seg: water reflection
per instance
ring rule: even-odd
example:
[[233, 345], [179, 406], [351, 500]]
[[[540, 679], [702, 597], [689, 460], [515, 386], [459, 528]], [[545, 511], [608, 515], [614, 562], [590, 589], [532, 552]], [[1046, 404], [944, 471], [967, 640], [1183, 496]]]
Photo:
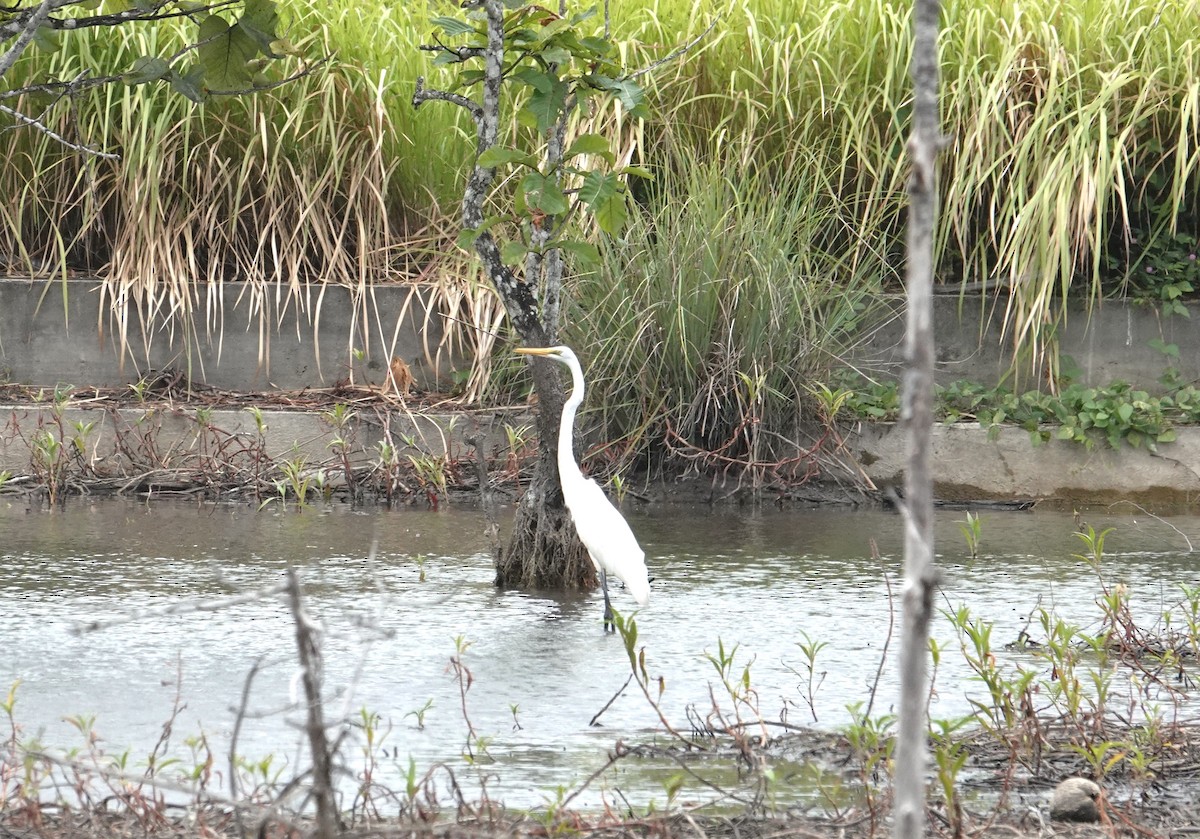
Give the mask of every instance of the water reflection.
[[[149, 618], [78, 636], [71, 630], [82, 622], [271, 585], [292, 564], [304, 566], [312, 613], [325, 623], [326, 682], [336, 691], [335, 712], [377, 711], [391, 728], [384, 745], [397, 771], [460, 757], [466, 732], [458, 689], [446, 668], [459, 637], [470, 643], [463, 660], [474, 675], [466, 712], [498, 761], [496, 794], [512, 805], [540, 803], [544, 791], [589, 775], [615, 741], [654, 736], [658, 719], [642, 698], [628, 691], [605, 712], [597, 729], [587, 724], [624, 683], [629, 665], [619, 639], [602, 635], [600, 596], [495, 590], [482, 515], [472, 510], [365, 512], [336, 507], [302, 513], [257, 512], [248, 507], [74, 501], [65, 512], [28, 512], [20, 502], [0, 505], [0, 688], [21, 678], [17, 719], [51, 745], [76, 746], [80, 739], [63, 717], [96, 713], [96, 727], [112, 751], [150, 752], [178, 696], [187, 704], [175, 728], [178, 736], [204, 731], [219, 752], [228, 742], [245, 678], [257, 660], [265, 663], [252, 688], [251, 712], [277, 711], [296, 693], [291, 624], [283, 604], [269, 599], [220, 610]], [[682, 725], [689, 704], [706, 713], [717, 674], [704, 653], [736, 645], [751, 674], [765, 716], [814, 723], [799, 693], [803, 658], [796, 644], [805, 636], [827, 643], [817, 662], [816, 725], [831, 727], [847, 722], [846, 704], [864, 700], [876, 676], [898, 597], [902, 547], [900, 518], [885, 512], [676, 509], [629, 513], [655, 578], [652, 602], [637, 618], [650, 672], [665, 679], [664, 711]], [[1087, 628], [1099, 618], [1095, 573], [1073, 555], [1083, 551], [1071, 515], [1051, 512], [984, 513], [980, 558], [968, 561], [955, 512], [942, 512], [936, 522], [944, 608], [967, 604], [976, 615], [996, 622], [996, 645], [1014, 638], [1040, 603]], [[1179, 599], [1177, 584], [1199, 582], [1188, 540], [1200, 544], [1200, 518], [1090, 515], [1091, 525], [1118, 527], [1108, 538], [1105, 573], [1132, 585], [1136, 613], [1149, 620]], [[298, 736], [280, 713], [247, 719], [239, 749], [248, 756], [298, 754]], [[979, 689], [953, 655], [940, 668], [933, 714], [950, 718], [967, 712], [967, 693]], [[632, 772], [623, 791], [635, 799], [662, 795], [661, 782]], [[886, 662], [876, 708], [883, 712], [896, 694], [893, 671]], [[943, 618], [934, 635], [952, 650], [958, 644]], [[616, 608], [631, 609], [632, 599], [618, 591]]]

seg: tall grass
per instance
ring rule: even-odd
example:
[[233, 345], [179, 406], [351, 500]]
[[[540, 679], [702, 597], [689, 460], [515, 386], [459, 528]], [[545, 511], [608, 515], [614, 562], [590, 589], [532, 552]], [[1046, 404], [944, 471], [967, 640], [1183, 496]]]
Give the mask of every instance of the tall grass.
[[[135, 302], [160, 319], [182, 311], [209, 311], [230, 280], [251, 281], [251, 294], [266, 294], [262, 281], [282, 281], [298, 305], [312, 311], [322, 282], [362, 287], [375, 280], [428, 280], [484, 307], [467, 319], [487, 321], [496, 309], [480, 299], [463, 261], [448, 261], [464, 166], [472, 150], [470, 127], [456, 107], [411, 108], [409, 100], [417, 74], [444, 82], [416, 46], [429, 38], [428, 18], [453, 5], [291, 1], [289, 27], [310, 53], [334, 56], [319, 72], [270, 94], [197, 108], [163, 90], [111, 88], [51, 110], [47, 119], [74, 139], [123, 152], [120, 163], [82, 159], [29, 130], [7, 130], [0, 156], [0, 249], [49, 272], [69, 266], [100, 274], [120, 312]], [[978, 282], [997, 292], [1014, 347], [1040, 364], [1052, 356], [1054, 331], [1071, 296], [1095, 301], [1108, 291], [1104, 255], [1129, 256], [1133, 230], [1170, 231], [1176, 224], [1199, 225], [1197, 166], [1200, 142], [1200, 0], [947, 0], [942, 41], [943, 117], [949, 144], [942, 159], [940, 253], [944, 283]], [[718, 26], [689, 54], [645, 77], [656, 112], [653, 121], [637, 126], [611, 106], [593, 117], [620, 139], [621, 158], [660, 168], [661, 182], [643, 195], [645, 214], [686, 203], [677, 220], [717, 224], [720, 209], [756, 207], [781, 193], [782, 177], [803, 166], [815, 202], [783, 195], [770, 210], [788, 217], [829, 284], [855, 286], [871, 272], [880, 287], [899, 286], [907, 170], [909, 6], [889, 0], [716, 0], [699, 9], [685, 0], [614, 0], [614, 32], [631, 67], [661, 58], [719, 16]], [[29, 56], [20, 72], [63, 76], [125, 68], [141, 53], [169, 51], [184, 35], [170, 26], [125, 31], [72, 33], [59, 54]], [[662, 251], [651, 260], [637, 231], [609, 259], [666, 270]], [[627, 293], [645, 307], [672, 290], [667, 277], [653, 277]], [[584, 353], [604, 357], [601, 334], [576, 327]], [[678, 305], [720, 306], [713, 299], [672, 293]], [[698, 360], [679, 335], [673, 337], [679, 362]], [[705, 310], [675, 316], [680, 323], [712, 319]], [[581, 323], [603, 322], [580, 306]], [[674, 230], [685, 239], [707, 231]], [[595, 299], [581, 281], [581, 300]]]
[[606, 246], [603, 268], [576, 283], [570, 340], [589, 349], [591, 392], [604, 439], [620, 443], [623, 454], [641, 452], [649, 441], [700, 451], [719, 451], [740, 462], [763, 461], [781, 456], [776, 434], [794, 440], [799, 426], [820, 418], [809, 416], [808, 387], [827, 370], [852, 339], [892, 269], [880, 258], [856, 261], [826, 244], [843, 238], [844, 196], [806, 149], [763, 166], [746, 161], [748, 136], [707, 160], [685, 145], [660, 148], [666, 165], [623, 241]]

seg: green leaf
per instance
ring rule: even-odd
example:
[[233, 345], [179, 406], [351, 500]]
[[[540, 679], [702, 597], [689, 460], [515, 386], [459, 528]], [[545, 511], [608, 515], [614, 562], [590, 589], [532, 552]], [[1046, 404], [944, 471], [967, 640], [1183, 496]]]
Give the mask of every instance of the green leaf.
[[244, 89], [250, 85], [251, 75], [246, 64], [258, 54], [258, 46], [254, 39], [238, 26], [232, 26], [216, 15], [206, 18], [200, 25], [198, 50], [200, 62], [204, 69], [204, 81], [209, 90], [232, 91]]
[[453, 36], [458, 36], [476, 32], [475, 27], [459, 19], [445, 16], [439, 16], [430, 20], [431, 24], [439, 28], [448, 35]]
[[59, 50], [61, 46], [61, 34], [48, 25], [38, 26], [33, 35], [33, 44], [39, 49], [48, 52], [55, 52]]
[[590, 243], [576, 240], [559, 240], [552, 245], [573, 256], [577, 266], [591, 268], [600, 264], [600, 254], [596, 246]]
[[565, 213], [570, 206], [561, 188], [553, 177], [546, 176], [537, 171], [531, 171], [521, 180], [521, 189], [529, 207], [535, 208], [548, 215], [559, 215]]
[[500, 165], [516, 163], [532, 168], [537, 166], [537, 160], [534, 155], [504, 146], [492, 146], [481, 154], [478, 159], [478, 165], [485, 168], [494, 168]]
[[122, 76], [122, 80], [129, 85], [138, 85], [166, 78], [171, 72], [171, 67], [164, 59], [153, 56], [142, 56], [135, 61], [133, 67]]
[[1117, 414], [1123, 423], [1128, 424], [1133, 415], [1134, 409], [1133, 405], [1128, 403], [1124, 403], [1117, 407]]
[[579, 198], [595, 213], [599, 206], [610, 199], [617, 191], [620, 185], [618, 178], [612, 174], [608, 174], [593, 170], [585, 173], [579, 192]]
[[199, 104], [205, 103], [207, 97], [203, 89], [204, 69], [199, 65], [193, 65], [186, 74], [181, 75], [175, 71], [170, 72], [169, 82], [173, 90], [193, 102]]
[[552, 47], [546, 49], [541, 52], [540, 56], [542, 60], [549, 64], [561, 65], [569, 63], [572, 58], [571, 52], [561, 47]]
[[599, 155], [609, 162], [613, 162], [614, 157], [607, 139], [599, 134], [588, 133], [578, 136], [564, 154], [564, 160], [569, 160], [574, 157], [583, 154]]
[[627, 224], [628, 212], [624, 194], [618, 193], [605, 200], [594, 209], [594, 215], [599, 225], [603, 231], [611, 236], [617, 236]]
[[556, 78], [545, 76], [552, 82], [548, 89], [536, 89], [531, 96], [523, 109], [534, 117], [535, 123], [539, 132], [544, 133], [554, 126], [565, 107], [569, 89], [566, 83]]
[[501, 249], [501, 259], [507, 265], [517, 265], [521, 263], [528, 252], [528, 248], [520, 241], [509, 241], [504, 243]]
[[504, 220], [505, 216], [495, 215], [487, 217], [479, 227], [463, 229], [459, 234], [456, 240], [457, 245], [467, 251], [472, 250], [476, 241], [480, 235], [489, 230], [498, 223]]
[[459, 248], [468, 251], [472, 251], [475, 243], [482, 231], [482, 228], [466, 228], [460, 231], [456, 239], [456, 243]]
[[277, 38], [278, 14], [274, 0], [245, 0], [243, 13], [236, 23], [241, 32], [250, 37], [264, 53], [270, 53], [272, 44]]
[[637, 166], [626, 166], [619, 170], [619, 174], [627, 176], [634, 176], [648, 180], [653, 180], [655, 176], [651, 171], [643, 167]]

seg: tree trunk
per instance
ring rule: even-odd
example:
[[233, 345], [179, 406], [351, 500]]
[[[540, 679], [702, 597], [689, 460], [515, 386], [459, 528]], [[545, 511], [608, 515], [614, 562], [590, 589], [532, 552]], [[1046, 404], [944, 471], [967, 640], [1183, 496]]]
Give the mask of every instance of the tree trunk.
[[518, 503], [511, 537], [501, 548], [496, 560], [496, 585], [502, 588], [590, 589], [598, 585], [594, 567], [576, 532], [565, 505], [559, 482], [556, 453], [564, 395], [557, 365], [549, 361], [532, 365], [539, 402], [537, 417], [539, 452], [533, 479]]
[[903, 632], [900, 659], [901, 688], [899, 706], [894, 789], [895, 814], [893, 829], [894, 839], [917, 839], [924, 835], [928, 722], [926, 718], [928, 638], [937, 573], [933, 561], [933, 507], [930, 453], [932, 442], [935, 341], [932, 313], [933, 239], [936, 217], [936, 155], [943, 142], [939, 129], [937, 41], [941, 0], [915, 0], [913, 16], [914, 42], [911, 71], [914, 92], [913, 125], [908, 147], [913, 166], [909, 184], [910, 203], [907, 250], [907, 358], [901, 416], [909, 435], [909, 454], [905, 484], [905, 578], [903, 594]]

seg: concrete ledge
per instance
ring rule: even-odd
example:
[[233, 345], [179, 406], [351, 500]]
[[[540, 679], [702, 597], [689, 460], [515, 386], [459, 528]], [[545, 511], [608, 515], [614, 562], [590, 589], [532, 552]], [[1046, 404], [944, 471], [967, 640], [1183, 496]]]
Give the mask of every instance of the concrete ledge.
[[[118, 488], [129, 478], [132, 488], [202, 486], [218, 472], [226, 485], [243, 473], [247, 484], [287, 465], [308, 476], [322, 470], [331, 487], [345, 483], [341, 440], [352, 470], [381, 467], [381, 443], [389, 441], [404, 472], [412, 473], [410, 457], [429, 458], [467, 478], [474, 477], [477, 440], [488, 468], [502, 469], [529, 456], [536, 449], [532, 414], [526, 407], [472, 412], [423, 414], [384, 408], [356, 409], [339, 430], [328, 412], [263, 410], [256, 416], [253, 411], [158, 406], [114, 409], [65, 408], [59, 414], [50, 406], [0, 405], [0, 469], [40, 481], [46, 467], [38, 461], [37, 438], [41, 435], [62, 446], [67, 478]], [[1054, 440], [1034, 446], [1026, 431], [1008, 426], [993, 434], [976, 423], [934, 426], [933, 465], [936, 497], [948, 501], [1048, 500], [1099, 503], [1127, 500], [1150, 504], [1188, 504], [1200, 501], [1200, 428], [1179, 427], [1177, 442], [1161, 445], [1157, 453], [1123, 446], [1118, 452], [1099, 445], [1090, 451], [1073, 442]], [[866, 474], [879, 488], [903, 485], [907, 437], [897, 424], [863, 425], [846, 437], [847, 446]]]
[[[1055, 499], [1060, 501], [1107, 503], [1123, 499], [1147, 503], [1193, 503], [1200, 499], [1200, 427], [1179, 427], [1177, 442], [1159, 445], [1157, 453], [1124, 445], [1116, 452], [1101, 444], [1091, 450], [1071, 441], [1053, 440], [1034, 446], [1028, 432], [1014, 427], [1001, 427], [995, 435], [975, 422], [934, 427], [932, 458], [936, 498], [953, 501]], [[846, 442], [868, 476], [879, 486], [900, 486], [903, 482], [907, 452], [906, 434], [899, 425], [882, 423], [861, 426]]]

